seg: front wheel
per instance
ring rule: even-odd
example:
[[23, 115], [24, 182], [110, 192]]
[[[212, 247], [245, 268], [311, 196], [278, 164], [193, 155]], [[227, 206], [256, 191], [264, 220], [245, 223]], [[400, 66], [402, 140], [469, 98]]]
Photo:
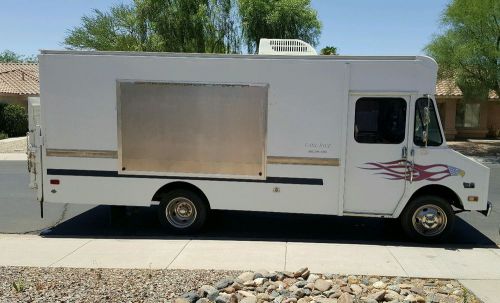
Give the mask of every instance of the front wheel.
[[409, 202], [402, 214], [400, 218], [403, 229], [412, 239], [423, 242], [435, 242], [443, 239], [451, 233], [454, 225], [455, 217], [452, 207], [445, 199], [437, 196], [425, 195], [416, 198]]
[[170, 192], [163, 196], [160, 203], [158, 211], [159, 220], [163, 226], [177, 233], [188, 234], [198, 231], [204, 224], [207, 218], [208, 208], [204, 200], [197, 194], [191, 191], [179, 189]]

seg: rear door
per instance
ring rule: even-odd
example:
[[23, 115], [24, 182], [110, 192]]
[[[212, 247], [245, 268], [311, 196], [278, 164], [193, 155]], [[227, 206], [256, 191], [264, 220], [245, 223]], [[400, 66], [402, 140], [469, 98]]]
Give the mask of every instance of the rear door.
[[408, 139], [408, 129], [410, 96], [389, 94], [384, 96], [377, 93], [377, 96], [363, 95], [351, 95], [349, 99], [349, 114], [347, 132], [347, 147], [345, 181], [344, 198], [344, 213], [363, 214], [392, 214], [405, 191], [407, 168], [406, 160]]
[[37, 201], [43, 201], [42, 178], [43, 175], [42, 170], [42, 140], [40, 123], [41, 125], [40, 110], [40, 98], [36, 97], [30, 97], [28, 100], [28, 124], [29, 130], [27, 134], [27, 152], [28, 170], [30, 178], [29, 187], [36, 190]]

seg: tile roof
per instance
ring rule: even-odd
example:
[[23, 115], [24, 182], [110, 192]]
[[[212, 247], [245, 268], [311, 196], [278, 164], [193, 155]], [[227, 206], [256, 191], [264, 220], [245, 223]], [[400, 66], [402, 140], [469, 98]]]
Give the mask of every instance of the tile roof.
[[39, 95], [39, 77], [38, 64], [34, 63], [0, 63], [0, 93], [8, 94], [27, 95]]
[[[446, 97], [460, 97], [462, 96], [462, 92], [459, 87], [455, 84], [454, 80], [450, 79], [445, 79], [447, 80], [438, 80], [436, 87], [436, 94], [437, 96]], [[499, 99], [499, 98], [494, 91], [490, 91], [489, 94], [488, 98], [491, 99]]]

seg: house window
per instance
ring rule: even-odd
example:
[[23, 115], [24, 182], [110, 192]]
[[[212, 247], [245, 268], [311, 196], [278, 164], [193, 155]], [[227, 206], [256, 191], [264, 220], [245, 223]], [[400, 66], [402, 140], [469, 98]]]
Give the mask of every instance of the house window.
[[456, 127], [461, 128], [478, 128], [480, 125], [480, 103], [467, 103], [461, 102], [457, 104]]

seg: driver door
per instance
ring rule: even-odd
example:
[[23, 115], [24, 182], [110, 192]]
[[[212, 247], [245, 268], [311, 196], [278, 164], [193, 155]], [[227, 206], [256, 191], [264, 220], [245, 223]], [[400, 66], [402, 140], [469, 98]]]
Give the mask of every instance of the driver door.
[[349, 113], [347, 133], [347, 147], [345, 181], [344, 198], [344, 214], [364, 214], [391, 215], [405, 192], [407, 168], [406, 159], [408, 147], [409, 104], [411, 99], [409, 95], [366, 96], [351, 95], [349, 101]]

